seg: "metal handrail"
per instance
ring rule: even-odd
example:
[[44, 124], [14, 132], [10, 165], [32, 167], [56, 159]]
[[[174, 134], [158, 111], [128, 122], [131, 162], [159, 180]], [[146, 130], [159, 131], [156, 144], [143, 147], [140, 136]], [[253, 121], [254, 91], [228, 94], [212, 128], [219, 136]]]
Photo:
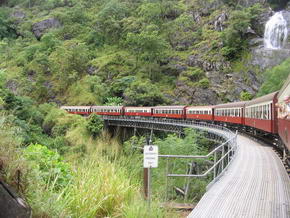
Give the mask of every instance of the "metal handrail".
[[[221, 126], [204, 122], [196, 122], [192, 120], [180, 120], [159, 118], [151, 117], [147, 118], [143, 117], [139, 117], [111, 116], [103, 116], [103, 120], [113, 120], [139, 122], [161, 124], [172, 124], [183, 127], [196, 128], [207, 131], [212, 130], [220, 130], [223, 132], [211, 131], [215, 134], [219, 135], [223, 137], [227, 140], [218, 146], [206, 155], [158, 155], [159, 157], [166, 158], [181, 158], [202, 159], [206, 159], [213, 155], [214, 155], [214, 164], [207, 171], [202, 174], [195, 175], [191, 174], [167, 174], [168, 177], [203, 177], [207, 176], [210, 172], [214, 171], [214, 180], [210, 183], [214, 183], [224, 172], [232, 161], [235, 155], [237, 147], [237, 136], [238, 132], [234, 133], [230, 130], [223, 126]], [[218, 176], [216, 174], [216, 169], [218, 165], [222, 162], [222, 169]], [[216, 161], [217, 152], [222, 148], [222, 155], [220, 159]], [[228, 156], [228, 164], [224, 168], [224, 160]], [[224, 153], [224, 149], [227, 144], [228, 149], [226, 153]]]
[[217, 147], [210, 152], [206, 155], [194, 155], [196, 156], [190, 155], [157, 155], [160, 157], [175, 158], [185, 158], [200, 159], [204, 159], [209, 157], [210, 156], [226, 144], [231, 140], [236, 137], [234, 136], [233, 138], [228, 140]]
[[[205, 173], [201, 174], [195, 174], [197, 175], [191, 174], [169, 174], [166, 176], [173, 177], [203, 177], [207, 176], [210, 172], [214, 170], [219, 163], [230, 154], [231, 150], [232, 152], [234, 148], [234, 146], [226, 152], [218, 161], [215, 161], [214, 165], [208, 169]], [[212, 150], [214, 151], [210, 152], [211, 153], [216, 150]], [[222, 173], [225, 168], [224, 168], [221, 173]], [[195, 157], [192, 158], [195, 159]], [[229, 161], [228, 165], [230, 163]], [[182, 158], [181, 156], [180, 158]]]

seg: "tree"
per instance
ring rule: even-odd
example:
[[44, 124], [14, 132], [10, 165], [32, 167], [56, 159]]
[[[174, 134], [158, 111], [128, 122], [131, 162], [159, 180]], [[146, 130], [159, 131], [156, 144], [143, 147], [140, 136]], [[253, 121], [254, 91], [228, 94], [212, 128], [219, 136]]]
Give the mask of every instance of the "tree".
[[254, 26], [255, 19], [256, 19], [259, 14], [263, 11], [260, 4], [256, 4], [248, 8], [244, 8], [243, 10], [236, 10], [232, 13], [228, 22], [228, 26], [222, 34], [223, 46], [222, 50], [222, 54], [229, 60], [236, 59], [241, 53], [241, 51], [248, 48], [248, 42], [246, 38], [246, 34], [249, 27]]
[[246, 31], [250, 24], [251, 18], [250, 20], [249, 14], [244, 11], [234, 11], [231, 17], [230, 22], [228, 27], [222, 34], [222, 38], [224, 46], [222, 49], [222, 53], [227, 59], [232, 60], [230, 59], [235, 59], [238, 55], [246, 46], [247, 41], [244, 38]]
[[[137, 69], [139, 59], [141, 59], [149, 63], [155, 63], [159, 61], [165, 56], [165, 52], [169, 46], [168, 44], [160, 34], [159, 36], [158, 27], [154, 25], [149, 25], [145, 30], [140, 33], [128, 33], [126, 39], [126, 43], [131, 50], [136, 56], [136, 67]], [[150, 67], [149, 71], [149, 75], [150, 79], [152, 76], [151, 74], [152, 70]]]
[[162, 13], [161, 6], [159, 3], [153, 3], [149, 2], [141, 5], [138, 9], [138, 13], [139, 17], [145, 21], [145, 22], [150, 23], [154, 23], [158, 24], [160, 21]]
[[67, 41], [63, 43], [63, 45], [57, 47], [54, 52], [53, 51], [49, 57], [50, 67], [53, 71], [55, 80], [58, 80], [58, 91], [65, 91], [68, 87], [70, 85], [82, 76], [87, 70], [90, 52], [86, 45], [77, 41], [71, 40], [72, 41]]
[[132, 83], [130, 87], [126, 89], [124, 94], [126, 102], [128, 105], [141, 106], [152, 106], [159, 105], [165, 103], [166, 103], [166, 101], [160, 91], [157, 87], [156, 85], [152, 84], [152, 82], [151, 81], [142, 79], [143, 80], [137, 80]]
[[16, 36], [16, 32], [13, 26], [13, 22], [9, 18], [9, 10], [6, 8], [0, 8], [0, 39], [7, 38], [15, 38]]
[[100, 117], [100, 116], [95, 114], [91, 114], [90, 116], [86, 127], [87, 129], [90, 133], [91, 134], [95, 137], [98, 135], [99, 135], [103, 128], [103, 121]]
[[108, 42], [117, 41], [120, 37], [120, 35], [122, 31], [122, 19], [126, 18], [129, 14], [129, 11], [126, 4], [117, 0], [112, 0], [105, 4], [104, 6], [101, 10], [97, 15], [96, 30], [98, 32], [102, 32], [105, 37], [106, 37], [107, 41]]

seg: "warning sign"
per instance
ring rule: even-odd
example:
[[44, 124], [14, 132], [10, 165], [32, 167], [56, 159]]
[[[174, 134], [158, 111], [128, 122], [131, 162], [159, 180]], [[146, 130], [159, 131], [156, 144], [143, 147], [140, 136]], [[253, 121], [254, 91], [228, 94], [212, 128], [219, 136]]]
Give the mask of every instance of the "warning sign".
[[149, 146], [144, 146], [144, 162], [143, 167], [146, 168], [157, 168], [158, 166], [158, 146], [155, 146], [151, 145]]

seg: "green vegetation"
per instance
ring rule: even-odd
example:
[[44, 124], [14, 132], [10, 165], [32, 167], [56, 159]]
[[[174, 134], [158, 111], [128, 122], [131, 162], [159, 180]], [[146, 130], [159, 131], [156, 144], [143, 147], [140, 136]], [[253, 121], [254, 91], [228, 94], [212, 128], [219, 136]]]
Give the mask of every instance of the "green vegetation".
[[[144, 145], [144, 137], [132, 144], [133, 138], [126, 142], [124, 147], [116, 140], [102, 131], [102, 122], [97, 115], [93, 115], [88, 118], [69, 114], [56, 108], [54, 104], [46, 104], [36, 105], [30, 98], [17, 96], [2, 87], [1, 92], [3, 109], [0, 115], [0, 150], [1, 178], [10, 185], [14, 186], [21, 196], [25, 198], [31, 207], [35, 217], [102, 217], [106, 216], [117, 217], [163, 217], [172, 216], [174, 212], [160, 208], [160, 202], [165, 201], [165, 177], [159, 177], [166, 168], [166, 160], [160, 160], [160, 167], [154, 171], [153, 177], [155, 182], [153, 186], [154, 194], [152, 206], [150, 210], [142, 195], [142, 153], [133, 149], [131, 145]], [[195, 132], [188, 130], [184, 139], [179, 138], [174, 135], [167, 136], [161, 140], [157, 138], [156, 143], [159, 147], [161, 153], [176, 154], [206, 154], [211, 143]], [[195, 201], [201, 197], [208, 181], [206, 179], [202, 181], [196, 180], [191, 182], [192, 193], [189, 197]], [[187, 162], [183, 160], [174, 163], [178, 173], [186, 170]], [[180, 186], [185, 182], [179, 179], [173, 183]], [[170, 195], [171, 200], [182, 200], [176, 195]]]
[[222, 34], [222, 37], [224, 46], [222, 49], [222, 53], [226, 58], [230, 60], [233, 59], [240, 57], [240, 53], [244, 50], [248, 48], [248, 43], [246, 39], [245, 41], [246, 36], [245, 36], [249, 27], [251, 27], [255, 20], [262, 11], [261, 5], [257, 4], [249, 8], [245, 8], [242, 10], [236, 10], [230, 15], [232, 16], [228, 23], [228, 26]]
[[244, 91], [240, 93], [240, 99], [243, 101], [247, 101], [252, 99], [253, 97], [253, 95], [246, 91]]
[[258, 94], [258, 96], [262, 96], [279, 90], [280, 89], [281, 89], [284, 84], [284, 83], [290, 74], [290, 70], [289, 72], [290, 66], [290, 60], [289, 58], [279, 65], [274, 67], [271, 69], [266, 71], [264, 74], [265, 81], [262, 86]]
[[[118, 141], [101, 132], [102, 124], [98, 116], [92, 116], [88, 119], [75, 115], [71, 115], [58, 109], [52, 104], [34, 105], [31, 100], [16, 96], [4, 89], [0, 90], [5, 95], [3, 103], [5, 109], [0, 113], [0, 135], [1, 139], [0, 146], [1, 179], [13, 186], [27, 201], [32, 208], [34, 217], [102, 217], [106, 216], [117, 217], [135, 217], [139, 215], [146, 217], [164, 217], [167, 212], [160, 208], [157, 201], [152, 203], [152, 208], [149, 212], [147, 206], [141, 194], [141, 162], [137, 156], [128, 158], [123, 153], [122, 148]], [[25, 104], [26, 100], [31, 104]], [[136, 168], [136, 162], [140, 166]]]
[[[164, 138], [155, 140], [154, 144], [158, 145], [160, 154], [174, 155], [194, 154], [199, 155], [203, 155], [207, 154], [214, 144], [206, 139], [202, 134], [190, 129], [185, 129], [185, 138], [180, 138], [174, 134], [169, 134]], [[174, 192], [174, 186], [181, 188], [183, 188], [188, 179], [184, 178], [169, 178], [167, 184], [165, 175], [167, 170], [167, 158], [160, 158], [158, 168], [152, 169], [152, 191], [153, 199], [161, 199], [164, 201], [171, 201], [175, 200], [180, 201], [184, 201], [183, 197]], [[200, 172], [194, 171], [198, 174], [207, 168], [206, 164], [202, 161], [195, 159], [196, 160], [180, 159], [168, 159], [168, 163], [169, 173], [186, 174], [188, 168], [188, 164], [193, 161], [198, 164]], [[201, 198], [205, 191], [206, 186], [210, 180], [210, 175], [209, 177], [200, 179], [194, 179], [190, 180], [190, 193], [188, 197], [188, 202], [196, 202]], [[137, 146], [143, 146], [145, 141], [143, 137], [138, 138], [133, 137], [125, 143], [125, 153], [131, 157], [141, 160], [144, 155], [134, 148]]]
[[[199, 17], [195, 18], [190, 14], [194, 13], [201, 14], [199, 10], [213, 2], [203, 3], [199, 1], [185, 2], [177, 0], [151, 2], [143, 0], [137, 2], [114, 0], [106, 1], [64, 0], [35, 1], [29, 0], [2, 1], [0, 20], [0, 69], [4, 69], [7, 73], [5, 84], [17, 94], [32, 97], [37, 103], [54, 102], [58, 104], [79, 105], [108, 104], [107, 99], [118, 97], [123, 104], [130, 105], [152, 105], [172, 103], [174, 90], [181, 84], [190, 87], [197, 87], [210, 88], [212, 84], [207, 82], [206, 67], [198, 66], [191, 67], [187, 65], [188, 56], [197, 54], [199, 61], [212, 65], [216, 63], [221, 66], [228, 61], [233, 61], [241, 58], [241, 54], [248, 49], [247, 27], [254, 28], [258, 16], [262, 11], [262, 6], [258, 4], [248, 8], [233, 7], [228, 4], [213, 9]], [[44, 30], [38, 29], [41, 21], [50, 22], [48, 18], [55, 18], [60, 24], [53, 28]], [[226, 17], [222, 24], [222, 29], [218, 29], [214, 23], [223, 12]], [[220, 72], [226, 72], [231, 71], [231, 67], [227, 63]], [[186, 66], [182, 72], [174, 68], [175, 64]], [[41, 34], [36, 37], [32, 31], [38, 30]], [[179, 79], [185, 83], [175, 83]], [[143, 85], [140, 89], [135, 87]]]

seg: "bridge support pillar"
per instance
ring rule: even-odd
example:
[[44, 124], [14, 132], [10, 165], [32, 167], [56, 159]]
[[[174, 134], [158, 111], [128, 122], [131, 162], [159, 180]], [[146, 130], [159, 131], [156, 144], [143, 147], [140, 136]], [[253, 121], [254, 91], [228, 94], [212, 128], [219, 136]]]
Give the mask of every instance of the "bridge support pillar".
[[153, 141], [153, 129], [151, 129], [150, 134], [149, 144], [151, 145]]

